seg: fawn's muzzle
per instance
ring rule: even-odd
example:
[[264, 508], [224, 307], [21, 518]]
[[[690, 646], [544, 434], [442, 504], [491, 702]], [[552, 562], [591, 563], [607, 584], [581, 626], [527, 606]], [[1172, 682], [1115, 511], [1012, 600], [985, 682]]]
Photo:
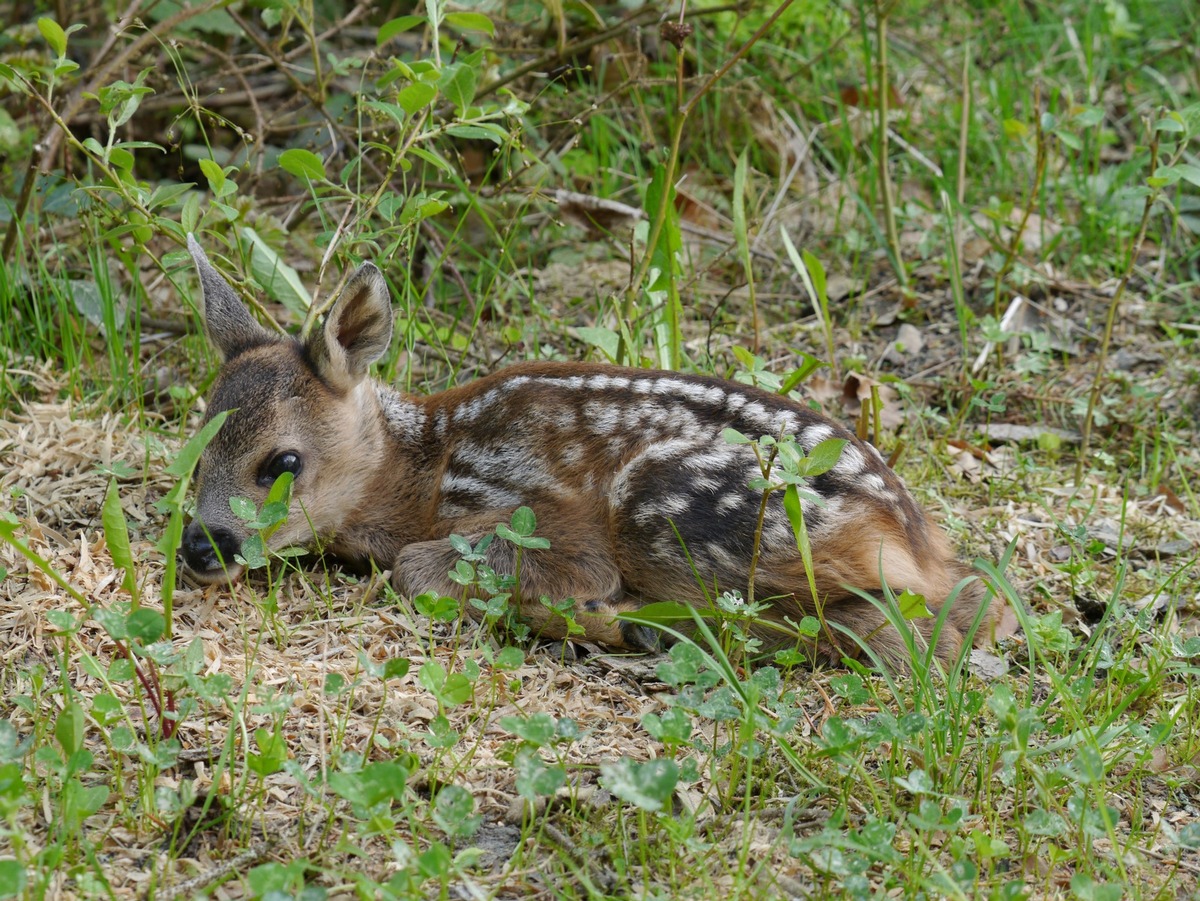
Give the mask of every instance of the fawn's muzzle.
[[236, 562], [235, 557], [241, 551], [241, 542], [233, 532], [223, 528], [207, 529], [199, 518], [192, 520], [184, 532], [182, 544], [183, 559], [189, 570], [200, 580], [206, 582], [216, 581], [225, 577], [235, 577], [240, 573], [242, 566]]

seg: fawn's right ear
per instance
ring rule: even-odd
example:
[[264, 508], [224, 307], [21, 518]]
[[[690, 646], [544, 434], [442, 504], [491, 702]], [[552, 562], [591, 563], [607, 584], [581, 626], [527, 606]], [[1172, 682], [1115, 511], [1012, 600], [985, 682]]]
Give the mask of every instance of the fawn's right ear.
[[212, 265], [193, 235], [189, 233], [187, 237], [188, 247], [200, 278], [203, 294], [205, 327], [210, 339], [222, 356], [223, 361], [228, 361], [242, 352], [253, 347], [274, 342], [277, 338], [256, 320], [228, 283]]
[[393, 315], [390, 291], [380, 270], [373, 263], [365, 262], [354, 272], [327, 314], [323, 328], [313, 330], [306, 342], [306, 350], [318, 373], [325, 381], [343, 391], [349, 391], [367, 376], [370, 366], [388, 351], [393, 329]]

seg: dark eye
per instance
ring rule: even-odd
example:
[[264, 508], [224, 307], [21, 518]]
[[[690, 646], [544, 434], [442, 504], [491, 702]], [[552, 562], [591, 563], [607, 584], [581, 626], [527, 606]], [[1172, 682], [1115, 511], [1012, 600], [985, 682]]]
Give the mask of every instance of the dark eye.
[[294, 476], [299, 474], [304, 466], [298, 453], [290, 451], [284, 451], [271, 458], [261, 471], [258, 481], [261, 486], [268, 487], [272, 485], [277, 478], [285, 472], [290, 472]]

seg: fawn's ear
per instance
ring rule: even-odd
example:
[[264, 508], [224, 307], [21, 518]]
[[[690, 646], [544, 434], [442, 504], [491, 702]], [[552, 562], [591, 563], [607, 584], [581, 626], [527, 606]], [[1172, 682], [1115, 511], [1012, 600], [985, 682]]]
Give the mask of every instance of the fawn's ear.
[[391, 339], [393, 324], [391, 298], [385, 279], [377, 267], [368, 261], [357, 269], [329, 311], [322, 329], [315, 329], [307, 339], [306, 350], [319, 375], [334, 387], [347, 392], [366, 377], [369, 367], [387, 351]]
[[254, 346], [272, 343], [278, 339], [256, 320], [228, 283], [212, 265], [195, 237], [190, 232], [187, 237], [188, 246], [201, 282], [203, 298], [205, 328], [211, 341], [225, 362]]

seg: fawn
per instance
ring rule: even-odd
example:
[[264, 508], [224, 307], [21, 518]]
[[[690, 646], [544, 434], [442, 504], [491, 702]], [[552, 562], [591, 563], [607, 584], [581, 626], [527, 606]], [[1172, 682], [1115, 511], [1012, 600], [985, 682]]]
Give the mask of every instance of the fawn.
[[[750, 438], [791, 433], [806, 451], [832, 436], [847, 441], [835, 466], [807, 483], [820, 500], [803, 502], [817, 593], [815, 600], [791, 525], [777, 492], [767, 504], [757, 548], [756, 596], [771, 602], [772, 620], [819, 614], [828, 625], [817, 652], [832, 660], [861, 651], [846, 631], [858, 636], [884, 663], [903, 669], [909, 652], [876, 604], [850, 589], [883, 598], [882, 586], [921, 593], [936, 612], [968, 571], [951, 555], [947, 540], [872, 446], [820, 415], [782, 396], [718, 378], [593, 364], [525, 362], [470, 383], [426, 397], [407, 396], [368, 377], [368, 369], [388, 348], [394, 324], [390, 294], [379, 268], [368, 262], [356, 270], [318, 328], [303, 342], [274, 334], [258, 323], [189, 234], [189, 247], [202, 283], [206, 330], [224, 362], [210, 392], [207, 415], [234, 410], [197, 463], [198, 501], [181, 548], [186, 565], [201, 583], [236, 578], [242, 567], [234, 560], [249, 532], [229, 507], [235, 495], [261, 503], [281, 472], [294, 473], [290, 516], [268, 543], [274, 548], [304, 545], [355, 563], [391, 567], [395, 590], [407, 597], [426, 591], [457, 595], [463, 590], [447, 576], [460, 558], [448, 536], [461, 535], [474, 544], [522, 505], [532, 508], [550, 549], [523, 551], [516, 594], [522, 619], [546, 637], [564, 638], [566, 622], [539, 601], [575, 599], [575, 618], [592, 641], [613, 647], [644, 648], [656, 644], [650, 629], [613, 618], [657, 599], [704, 605], [707, 590], [746, 589], [762, 495], [748, 484], [762, 472], [751, 447], [725, 442], [721, 432], [732, 427]], [[936, 631], [930, 618], [913, 621], [917, 634], [944, 662], [953, 660], [976, 621], [987, 624], [982, 585], [965, 582]], [[514, 546], [497, 539], [486, 548], [487, 562], [497, 573], [516, 573]]]

